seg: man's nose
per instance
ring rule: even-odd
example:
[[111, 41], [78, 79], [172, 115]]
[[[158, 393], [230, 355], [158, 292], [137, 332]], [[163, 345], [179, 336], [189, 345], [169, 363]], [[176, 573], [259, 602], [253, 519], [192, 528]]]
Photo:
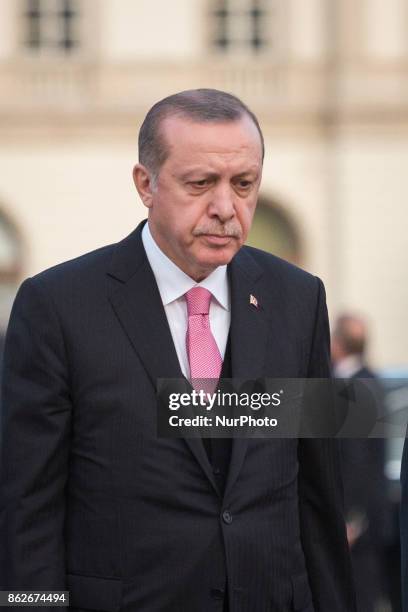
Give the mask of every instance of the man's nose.
[[233, 190], [230, 185], [224, 185], [220, 184], [213, 191], [211, 201], [208, 208], [208, 212], [210, 216], [216, 216], [223, 222], [227, 221], [235, 215], [235, 199]]

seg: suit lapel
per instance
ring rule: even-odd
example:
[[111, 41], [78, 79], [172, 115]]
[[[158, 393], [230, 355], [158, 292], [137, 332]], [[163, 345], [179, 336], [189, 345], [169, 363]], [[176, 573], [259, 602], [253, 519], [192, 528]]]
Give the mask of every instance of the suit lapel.
[[[112, 260], [108, 275], [116, 280], [115, 285], [110, 289], [109, 299], [120, 322], [133, 347], [139, 356], [153, 385], [157, 391], [157, 378], [183, 378], [167, 319], [155, 278], [147, 259], [141, 237], [144, 221], [129, 236], [118, 245]], [[190, 438], [185, 441], [206, 474], [215, 490], [219, 493], [201, 438]]]
[[134, 232], [119, 245], [108, 274], [121, 282], [115, 284], [109, 294], [109, 298], [116, 314], [124, 330], [138, 354], [155, 389], [157, 388], [157, 378], [181, 378], [182, 374], [165, 313], [155, 279], [145, 254], [141, 239], [141, 225]]
[[[233, 379], [242, 379], [255, 380], [264, 376], [269, 327], [266, 305], [269, 300], [267, 289], [262, 286], [262, 270], [246, 249], [241, 249], [234, 258], [230, 265], [231, 297], [231, 365]], [[225, 495], [229, 493], [239, 474], [246, 454], [248, 443], [248, 438], [235, 438], [233, 442], [230, 465], [227, 481]]]
[[[268, 298], [262, 286], [262, 270], [246, 250], [241, 250], [235, 257], [230, 266], [231, 292], [231, 347], [232, 371], [234, 378], [255, 379], [264, 376], [266, 348], [268, 337], [268, 320], [265, 308]], [[257, 305], [251, 304], [251, 297], [255, 299]]]

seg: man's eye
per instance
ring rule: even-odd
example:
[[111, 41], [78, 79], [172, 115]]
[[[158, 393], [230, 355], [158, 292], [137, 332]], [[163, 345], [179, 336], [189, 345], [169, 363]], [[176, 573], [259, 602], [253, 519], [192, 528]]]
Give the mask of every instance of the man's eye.
[[208, 184], [208, 180], [206, 179], [200, 179], [202, 180], [194, 181], [192, 183], [193, 185], [199, 187], [203, 187], [207, 185]]
[[247, 180], [241, 180], [239, 181], [238, 182], [238, 186], [241, 188], [246, 189], [250, 187], [251, 186], [251, 182]]

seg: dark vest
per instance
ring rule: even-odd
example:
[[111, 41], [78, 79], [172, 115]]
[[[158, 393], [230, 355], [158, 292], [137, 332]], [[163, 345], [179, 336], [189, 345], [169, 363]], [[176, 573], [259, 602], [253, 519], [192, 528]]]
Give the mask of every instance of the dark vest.
[[[231, 453], [232, 439], [230, 438], [203, 438], [203, 442], [218, 485], [222, 493], [224, 493], [229, 466]], [[231, 363], [231, 347], [230, 334], [228, 337], [224, 359], [222, 368], [220, 378], [232, 378]]]

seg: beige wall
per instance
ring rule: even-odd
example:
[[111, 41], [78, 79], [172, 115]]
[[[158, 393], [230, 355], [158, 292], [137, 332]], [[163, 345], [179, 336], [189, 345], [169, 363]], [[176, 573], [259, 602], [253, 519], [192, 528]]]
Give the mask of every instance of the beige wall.
[[10, 56], [15, 46], [16, 30], [16, 26], [14, 18], [16, 7], [12, 0], [0, 0], [0, 61]]
[[372, 353], [375, 362], [384, 365], [388, 363], [408, 363], [408, 329], [407, 325], [408, 297], [408, 214], [407, 210], [408, 194], [408, 175], [407, 171], [408, 147], [408, 125], [404, 128], [387, 129], [379, 135], [378, 128], [359, 130], [344, 137], [341, 146], [341, 181], [339, 185], [342, 204], [342, 224], [340, 242], [342, 258], [341, 287], [337, 308], [351, 306], [363, 312], [368, 312], [376, 330], [373, 340]]
[[171, 2], [160, 0], [121, 0], [119, 11], [117, 0], [101, 0], [99, 4], [103, 32], [102, 41], [102, 53], [104, 58], [114, 61], [129, 60], [176, 60], [195, 57], [202, 52], [204, 34], [202, 25], [205, 17], [206, 2], [202, 0], [172, 0]]
[[0, 196], [3, 206], [7, 208], [23, 234], [27, 245], [24, 275], [31, 275], [45, 268], [108, 243], [115, 242], [131, 231], [136, 222], [145, 216], [144, 208], [137, 199], [133, 186], [131, 171], [136, 159], [137, 148], [130, 142], [83, 143], [79, 140], [65, 144], [54, 139], [46, 143], [34, 142], [0, 151], [0, 163], [3, 175], [0, 184]]
[[324, 58], [327, 48], [327, 31], [326, 33], [327, 5], [325, 0], [309, 0], [306, 2], [303, 0], [287, 0], [286, 4], [286, 8], [288, 20], [288, 38], [287, 47], [291, 58], [300, 61], [320, 61]]
[[408, 6], [405, 0], [388, 0], [385, 2], [382, 0], [362, 0], [363, 8], [363, 13], [362, 50], [365, 56], [372, 59], [383, 60], [399, 60], [408, 57]]

